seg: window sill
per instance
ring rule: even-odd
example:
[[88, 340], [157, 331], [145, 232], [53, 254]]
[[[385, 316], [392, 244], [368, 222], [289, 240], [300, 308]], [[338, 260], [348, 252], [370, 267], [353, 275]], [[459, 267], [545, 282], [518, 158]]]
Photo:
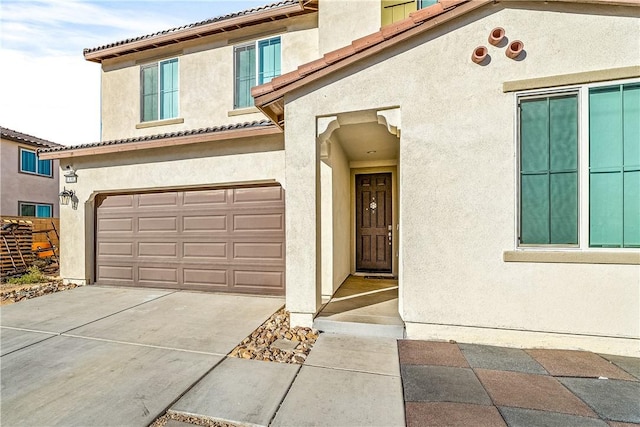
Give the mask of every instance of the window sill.
[[146, 122], [142, 122], [135, 125], [136, 129], [140, 129], [159, 126], [160, 126], [185, 123], [183, 118], [175, 118], [173, 119], [159, 120]]
[[49, 175], [41, 174], [27, 171], [19, 170], [18, 172], [21, 174], [23, 174], [31, 176], [44, 178], [48, 178], [52, 179], [54, 177], [53, 174]]
[[569, 250], [562, 251], [536, 250], [518, 250], [514, 251], [503, 251], [503, 258], [504, 262], [552, 263], [592, 264], [617, 264], [640, 265], [640, 252], [623, 252], [585, 251], [577, 250], [573, 251]]
[[259, 113], [260, 111], [258, 108], [254, 107], [249, 107], [245, 108], [237, 109], [227, 112], [228, 116], [229, 117], [248, 114]]

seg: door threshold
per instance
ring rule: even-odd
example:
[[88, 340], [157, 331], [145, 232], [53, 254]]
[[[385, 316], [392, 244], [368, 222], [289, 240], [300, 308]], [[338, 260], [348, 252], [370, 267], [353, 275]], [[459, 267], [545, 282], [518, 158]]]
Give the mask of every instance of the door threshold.
[[394, 279], [397, 277], [392, 273], [388, 273], [368, 272], [356, 272], [351, 274], [353, 275], [353, 276], [376, 279], [374, 278]]

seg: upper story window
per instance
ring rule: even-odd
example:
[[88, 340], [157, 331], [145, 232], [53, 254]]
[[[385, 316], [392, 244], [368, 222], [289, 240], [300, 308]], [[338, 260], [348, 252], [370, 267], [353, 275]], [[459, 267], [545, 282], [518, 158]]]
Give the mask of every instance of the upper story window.
[[525, 246], [540, 245], [577, 246], [607, 248], [640, 248], [640, 83], [590, 85], [570, 90], [523, 96], [518, 97], [519, 123], [519, 244]]
[[52, 170], [52, 165], [51, 160], [42, 160], [38, 159], [35, 151], [22, 148], [20, 148], [20, 172], [39, 175], [49, 177], [53, 177]]
[[235, 47], [234, 52], [234, 109], [253, 106], [253, 99], [251, 96], [251, 88], [257, 85], [267, 83], [281, 74], [281, 40], [279, 36], [274, 38], [266, 39]]
[[382, 0], [382, 16], [381, 25], [384, 26], [403, 19], [407, 18], [411, 12], [430, 6], [437, 3], [437, 0]]
[[45, 204], [25, 202], [19, 202], [19, 216], [25, 216], [40, 217], [44, 218], [52, 217], [53, 206], [50, 204]]
[[177, 58], [167, 60], [142, 66], [141, 69], [141, 122], [169, 119], [178, 117], [179, 93], [179, 83], [178, 60]]

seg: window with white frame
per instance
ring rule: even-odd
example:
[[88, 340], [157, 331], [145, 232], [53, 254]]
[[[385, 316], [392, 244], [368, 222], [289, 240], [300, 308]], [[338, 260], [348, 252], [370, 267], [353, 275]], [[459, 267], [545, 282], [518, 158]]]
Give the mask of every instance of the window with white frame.
[[[615, 248], [640, 248], [640, 82], [630, 82], [595, 84], [549, 92], [523, 93], [518, 95], [519, 163], [519, 205], [518, 238], [520, 246], [549, 246]], [[581, 212], [580, 206], [588, 206], [585, 212]]]
[[272, 38], [260, 40], [251, 43], [234, 47], [234, 109], [250, 107], [254, 105], [251, 90], [254, 86], [270, 82], [275, 77], [281, 75], [281, 40], [279, 36]]
[[48, 177], [52, 177], [53, 175], [51, 160], [39, 160], [36, 151], [20, 148], [20, 172]]
[[141, 122], [170, 119], [178, 117], [179, 95], [179, 82], [178, 59], [175, 58], [141, 66]]
[[53, 205], [49, 204], [26, 202], [19, 202], [18, 214], [21, 216], [42, 217], [52, 217]]

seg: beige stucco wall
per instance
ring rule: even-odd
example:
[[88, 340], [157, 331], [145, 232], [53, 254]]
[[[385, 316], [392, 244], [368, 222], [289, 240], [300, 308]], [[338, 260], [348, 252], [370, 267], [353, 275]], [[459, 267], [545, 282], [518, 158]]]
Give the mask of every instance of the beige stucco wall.
[[333, 182], [332, 183], [332, 192], [333, 204], [331, 237], [333, 248], [332, 260], [333, 264], [333, 291], [334, 293], [351, 272], [351, 236], [350, 229], [352, 214], [351, 210], [350, 187], [350, 181], [351, 177], [349, 165], [347, 157], [344, 152], [342, 145], [339, 141], [335, 141], [332, 145], [331, 150]]
[[321, 0], [320, 4], [318, 21], [320, 30], [320, 37], [319, 46], [321, 55], [340, 48], [349, 44], [354, 40], [365, 36], [379, 30], [381, 25], [381, 0]]
[[94, 225], [94, 199], [97, 194], [108, 192], [141, 191], [152, 189], [171, 189], [198, 186], [206, 187], [225, 184], [276, 181], [281, 184], [286, 192], [284, 169], [284, 148], [282, 135], [242, 140], [220, 141], [182, 146], [88, 157], [78, 157], [68, 161], [77, 171], [77, 184], [66, 184], [75, 191], [79, 201], [77, 211], [66, 205], [60, 212], [61, 235], [64, 241], [61, 245], [61, 275], [65, 281], [84, 283], [93, 282], [94, 251], [93, 247]]
[[[400, 203], [400, 307], [409, 337], [466, 340], [516, 346], [552, 345], [569, 348], [587, 347], [599, 351], [637, 354], [640, 335], [640, 268], [636, 265], [504, 263], [503, 252], [515, 249], [516, 220], [515, 95], [501, 91], [503, 82], [515, 80], [638, 65], [640, 21], [629, 11], [615, 15], [623, 9], [581, 5], [539, 5], [518, 3], [510, 6], [490, 5], [475, 14], [479, 18], [463, 17], [449, 34], [440, 29], [414, 39], [375, 58], [354, 65], [348, 72], [336, 72], [330, 79], [286, 96], [287, 185], [290, 193], [305, 196], [287, 198], [287, 281], [296, 280], [296, 289], [287, 288], [287, 306], [296, 322], [307, 323], [317, 307], [316, 260], [318, 254], [309, 242], [318, 238], [311, 232], [318, 219], [307, 213], [314, 211], [318, 175], [314, 120], [318, 116], [399, 105], [403, 114], [399, 169]], [[486, 67], [474, 64], [469, 57], [476, 46], [485, 45], [491, 28], [504, 27], [508, 38], [523, 40], [527, 57], [520, 62], [506, 58], [503, 48], [489, 46], [491, 61]]]
[[322, 296], [324, 301], [331, 297], [352, 271], [351, 266], [351, 235], [350, 226], [351, 222], [350, 173], [349, 162], [340, 142], [336, 137], [328, 142], [329, 147], [327, 158], [320, 163], [321, 187], [321, 252]]
[[52, 215], [57, 218], [59, 214], [58, 184], [59, 180], [59, 164], [57, 160], [52, 161], [53, 177], [47, 177], [23, 173], [19, 172], [20, 165], [19, 152], [20, 147], [36, 152], [37, 148], [24, 144], [20, 144], [11, 140], [1, 139], [0, 144], [0, 215], [14, 216], [19, 214], [19, 202], [27, 202], [49, 204], [53, 205]]
[[[112, 140], [131, 137], [202, 128], [265, 119], [264, 115], [256, 109], [233, 110], [234, 83], [234, 46], [264, 38], [280, 36], [282, 53], [282, 73], [292, 71], [299, 65], [318, 58], [318, 41], [317, 14], [304, 16], [256, 26], [177, 45], [142, 53], [128, 55], [119, 59], [104, 61], [102, 72], [102, 140]], [[184, 122], [165, 125], [155, 121], [155, 126], [136, 129], [140, 123], [140, 65], [174, 57], [179, 57], [179, 118]]]

